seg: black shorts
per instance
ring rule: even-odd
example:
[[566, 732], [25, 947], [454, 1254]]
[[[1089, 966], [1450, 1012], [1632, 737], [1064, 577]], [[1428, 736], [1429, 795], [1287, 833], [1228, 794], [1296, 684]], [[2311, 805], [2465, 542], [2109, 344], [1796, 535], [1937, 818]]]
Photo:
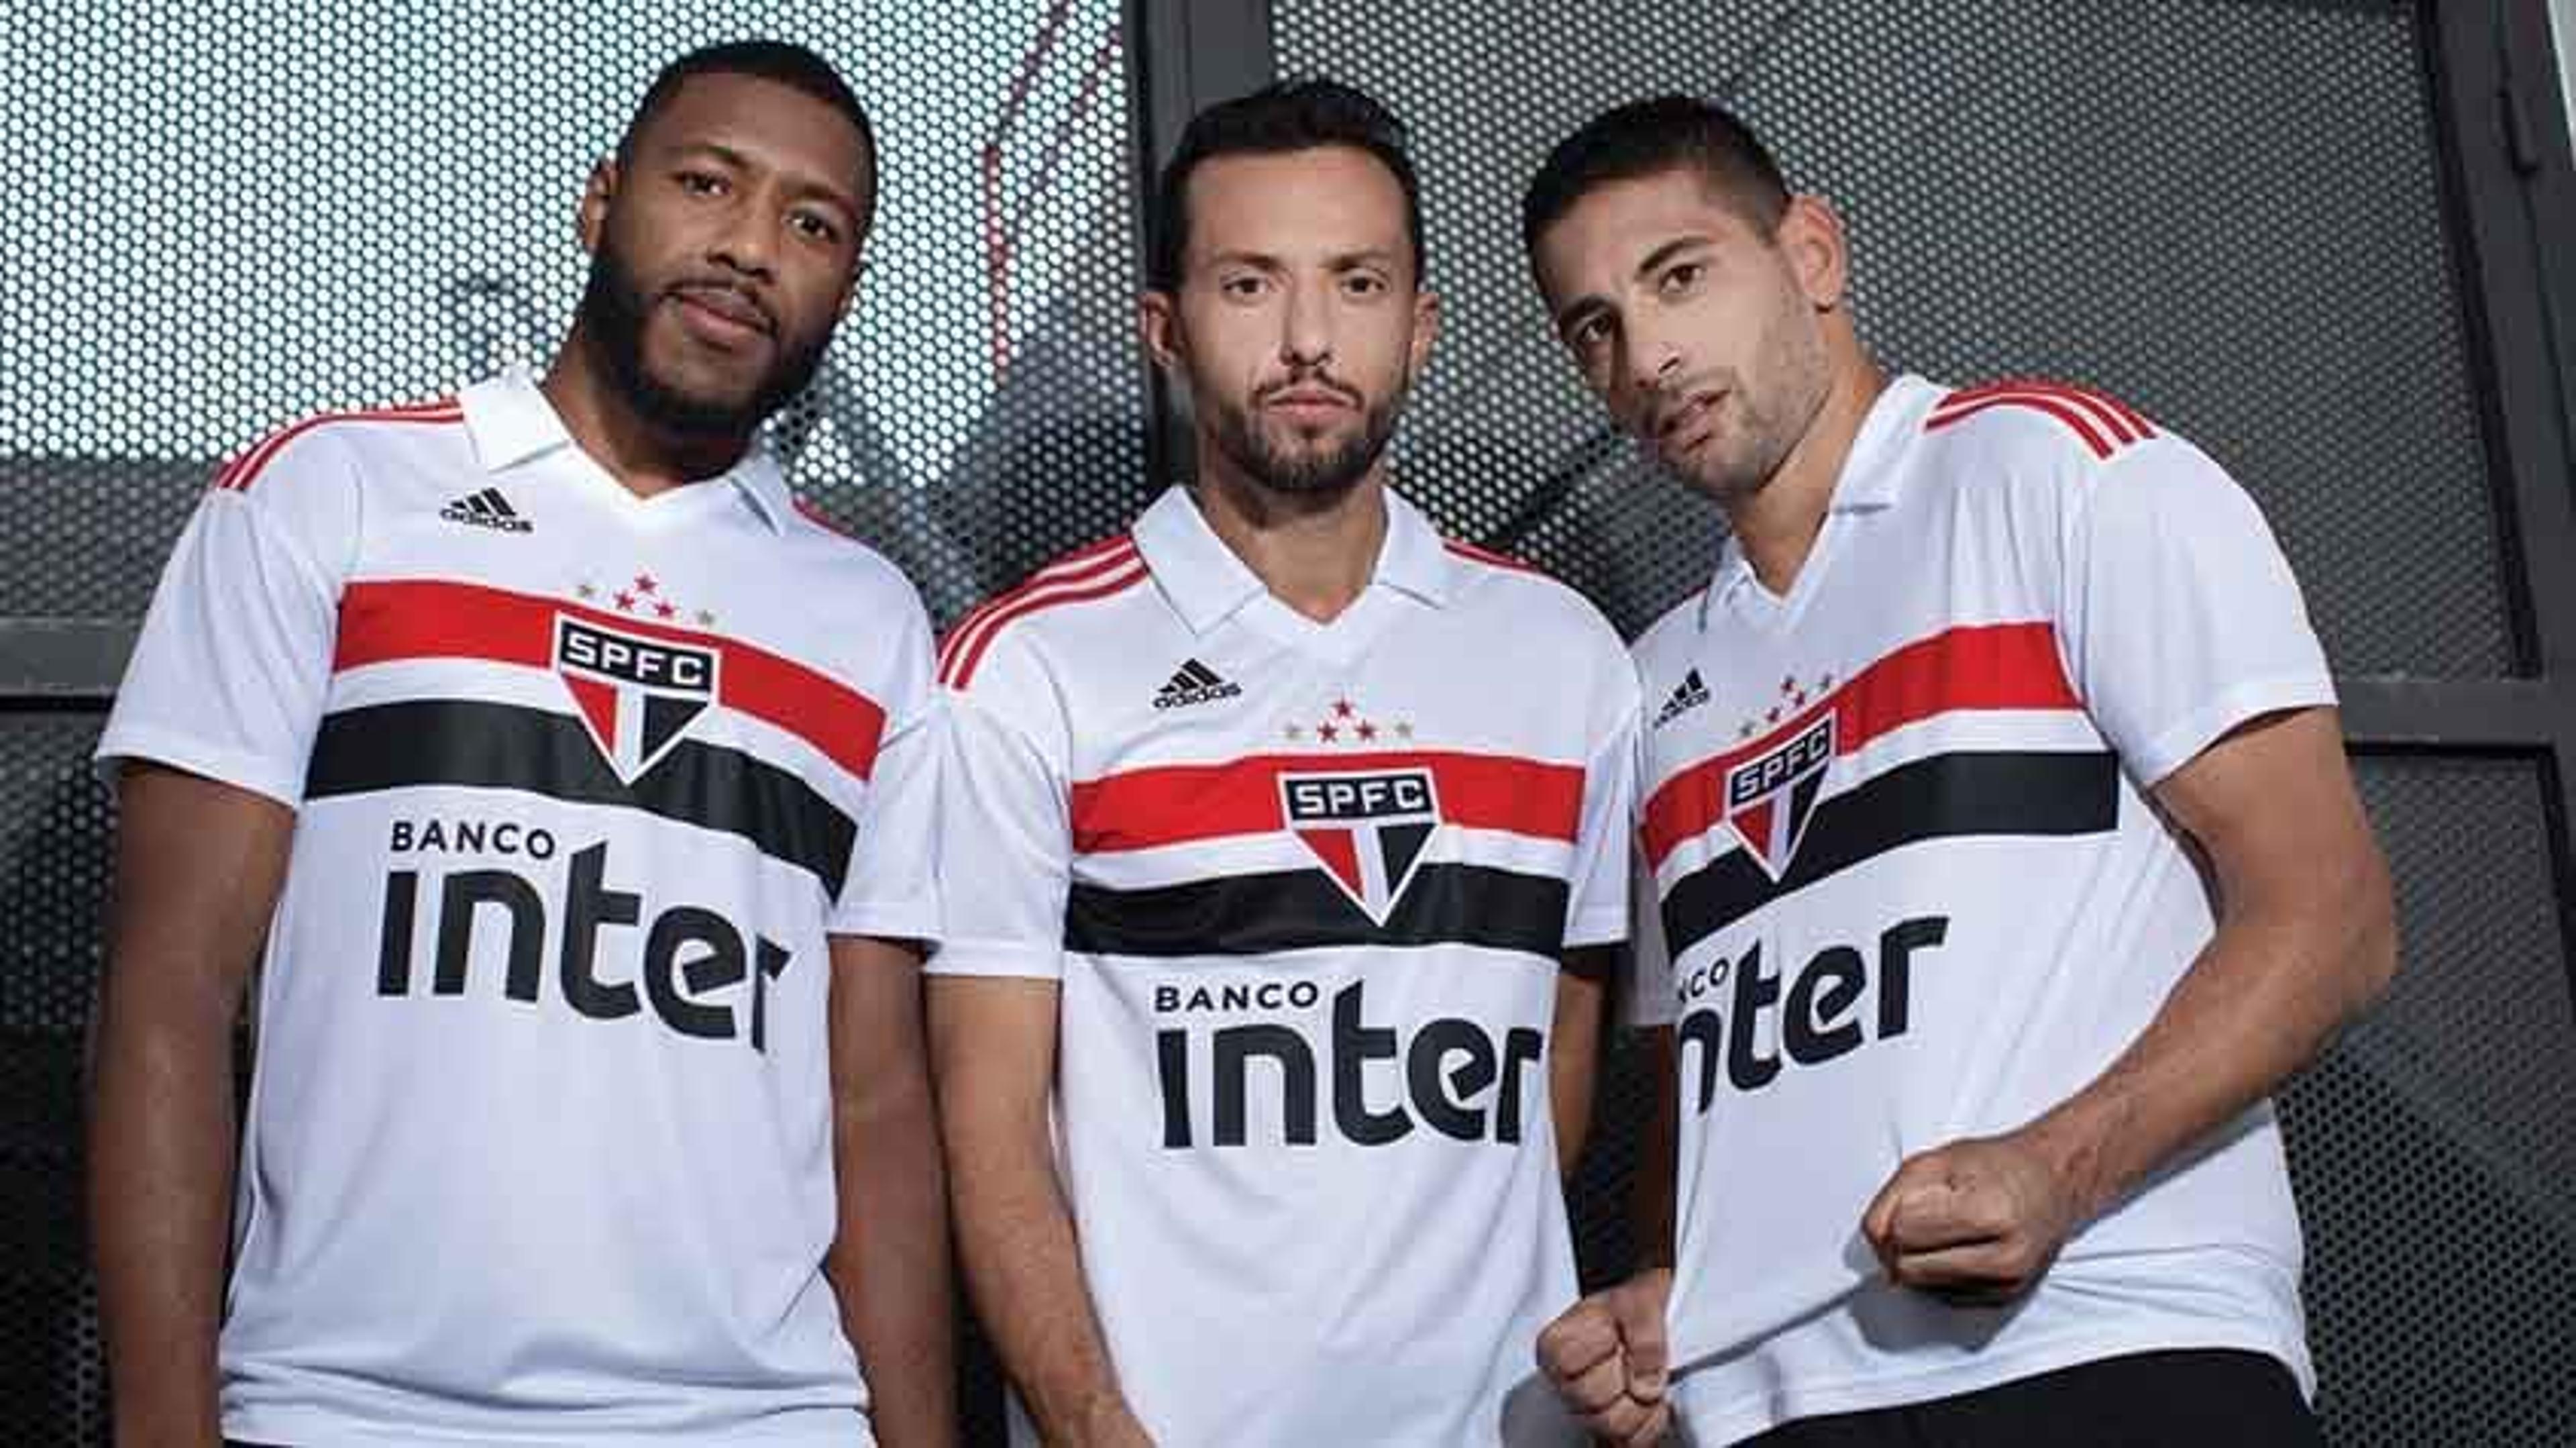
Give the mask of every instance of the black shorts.
[[2173, 1350], [2102, 1359], [1960, 1395], [1882, 1409], [1796, 1420], [1747, 1441], [1746, 1448], [2137, 1448], [2323, 1448], [2321, 1430], [2287, 1367], [2268, 1355], [2234, 1350]]

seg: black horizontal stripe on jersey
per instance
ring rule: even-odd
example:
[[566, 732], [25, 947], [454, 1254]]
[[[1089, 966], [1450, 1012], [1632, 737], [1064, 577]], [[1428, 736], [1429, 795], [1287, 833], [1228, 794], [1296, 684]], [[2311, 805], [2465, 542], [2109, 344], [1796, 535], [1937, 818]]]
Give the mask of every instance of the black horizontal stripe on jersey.
[[1460, 944], [1557, 957], [1562, 951], [1569, 887], [1559, 879], [1467, 864], [1421, 864], [1383, 927], [1375, 923], [1320, 869], [1230, 876], [1150, 888], [1114, 889], [1076, 882], [1066, 905], [1065, 948], [1080, 953], [1150, 957], [1263, 954], [1297, 949]]
[[420, 700], [359, 707], [326, 715], [315, 742], [306, 782], [307, 799], [344, 797], [407, 787], [440, 786], [521, 790], [570, 803], [623, 807], [740, 836], [771, 857], [815, 874], [828, 895], [838, 895], [853, 846], [856, 824], [845, 812], [795, 774], [738, 750], [683, 738], [631, 786], [618, 778], [577, 717], [490, 701]]
[[1818, 802], [1786, 876], [1775, 883], [1746, 850], [1733, 850], [1677, 882], [1665, 893], [1660, 910], [1673, 956], [1771, 902], [1911, 842], [1958, 836], [2076, 836], [2112, 830], [2119, 818], [2117, 757], [2106, 751], [2073, 752], [1955, 752], [1935, 755], [1886, 770], [1846, 793]]

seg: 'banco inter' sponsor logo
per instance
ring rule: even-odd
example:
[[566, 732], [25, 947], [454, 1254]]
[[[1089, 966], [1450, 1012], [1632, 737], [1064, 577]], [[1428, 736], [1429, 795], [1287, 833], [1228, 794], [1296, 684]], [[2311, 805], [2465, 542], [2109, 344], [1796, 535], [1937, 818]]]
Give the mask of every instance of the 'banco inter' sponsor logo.
[[1384, 925], [1416, 872], [1430, 838], [1442, 821], [1432, 771], [1421, 766], [1389, 769], [1281, 774], [1278, 780], [1285, 824], [1306, 846], [1347, 895], [1375, 924]]
[[1364, 982], [1355, 981], [1330, 992], [1310, 977], [1165, 983], [1154, 986], [1156, 1066], [1166, 1150], [1274, 1145], [1314, 1146], [1328, 1124], [1333, 1137], [1361, 1146], [1385, 1146], [1425, 1129], [1459, 1142], [1522, 1143], [1531, 1114], [1545, 1109], [1544, 1033], [1530, 1026], [1511, 1026], [1497, 1035], [1485, 1024], [1459, 1017], [1433, 1017], [1412, 1026], [1368, 1019]]
[[621, 780], [631, 784], [661, 760], [716, 697], [721, 656], [717, 649], [619, 630], [564, 614], [556, 615], [552, 666], [566, 680], [591, 736]]

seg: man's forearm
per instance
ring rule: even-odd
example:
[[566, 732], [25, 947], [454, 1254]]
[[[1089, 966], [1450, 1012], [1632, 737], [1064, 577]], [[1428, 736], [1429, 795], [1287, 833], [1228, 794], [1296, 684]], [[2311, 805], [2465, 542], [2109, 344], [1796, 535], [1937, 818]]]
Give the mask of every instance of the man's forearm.
[[1678, 1125], [1678, 1093], [1674, 1073], [1675, 1032], [1671, 1026], [1656, 1026], [1640, 1033], [1639, 1046], [1646, 1059], [1652, 1108], [1643, 1127], [1635, 1175], [1631, 1182], [1628, 1202], [1631, 1226], [1636, 1240], [1636, 1266], [1639, 1271], [1674, 1266]]
[[217, 1350], [235, 1154], [231, 1012], [210, 1006], [195, 1022], [174, 1019], [168, 1002], [137, 1002], [130, 968], [112, 969], [100, 1008], [90, 1114], [87, 1189], [116, 1440], [129, 1448], [208, 1448], [219, 1443]]
[[[2079, 1221], [2097, 1215], [2147, 1175], [2238, 1115], [2319, 1054], [2340, 1027], [2362, 1011], [2383, 988], [2393, 963], [2394, 930], [2385, 911], [2364, 905], [2356, 910], [2322, 909], [2276, 919], [2250, 913], [2223, 924], [2142, 1034], [2099, 1078], [2024, 1129], [2074, 1192]], [[2346, 899], [2385, 899], [2385, 876], [2361, 883]]]
[[930, 1091], [925, 1080], [885, 1094], [864, 1114], [844, 1110], [836, 1114], [836, 1150], [842, 1225], [825, 1264], [838, 1298], [843, 1327], [857, 1351], [869, 1385], [871, 1422], [875, 1439], [891, 1448], [958, 1442], [954, 1355], [955, 1332], [945, 1185]]
[[1124, 1422], [1130, 1414], [1115, 1377], [1081, 1270], [1074, 1228], [1042, 1132], [1037, 1140], [976, 1144], [952, 1122], [950, 1136], [961, 1250], [968, 1284], [989, 1337], [1047, 1443], [1075, 1446], [1101, 1440], [1099, 1429]]

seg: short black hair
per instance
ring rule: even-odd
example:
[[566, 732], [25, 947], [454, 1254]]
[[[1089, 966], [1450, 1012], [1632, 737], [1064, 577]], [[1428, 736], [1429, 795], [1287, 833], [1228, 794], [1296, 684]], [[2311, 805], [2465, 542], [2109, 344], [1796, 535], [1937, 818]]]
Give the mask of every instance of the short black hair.
[[872, 214], [875, 201], [877, 147], [871, 119], [854, 92], [830, 63], [808, 47], [775, 40], [755, 39], [716, 44], [696, 49], [670, 62], [658, 73], [638, 103], [618, 143], [616, 154], [621, 167], [630, 160], [632, 145], [650, 121], [692, 77], [714, 74], [751, 76], [785, 86], [834, 108], [856, 131], [868, 164], [860, 203]]
[[1409, 153], [1406, 129], [1382, 103], [1355, 87], [1322, 78], [1278, 83], [1210, 107], [1193, 116], [1159, 178], [1148, 246], [1148, 286], [1169, 293], [1180, 283], [1190, 226], [1186, 188], [1200, 164], [1223, 155], [1282, 154], [1325, 147], [1346, 146], [1369, 154], [1392, 174], [1403, 193], [1416, 285], [1425, 275], [1424, 230], [1418, 177]]
[[1524, 248], [1533, 252], [1541, 235], [1587, 195], [1602, 186], [1686, 169], [1698, 173], [1718, 196], [1767, 237], [1788, 209], [1789, 190], [1777, 162], [1752, 130], [1725, 108], [1693, 96], [1666, 95], [1621, 105], [1595, 117], [1555, 146], [1525, 192], [1521, 213]]

